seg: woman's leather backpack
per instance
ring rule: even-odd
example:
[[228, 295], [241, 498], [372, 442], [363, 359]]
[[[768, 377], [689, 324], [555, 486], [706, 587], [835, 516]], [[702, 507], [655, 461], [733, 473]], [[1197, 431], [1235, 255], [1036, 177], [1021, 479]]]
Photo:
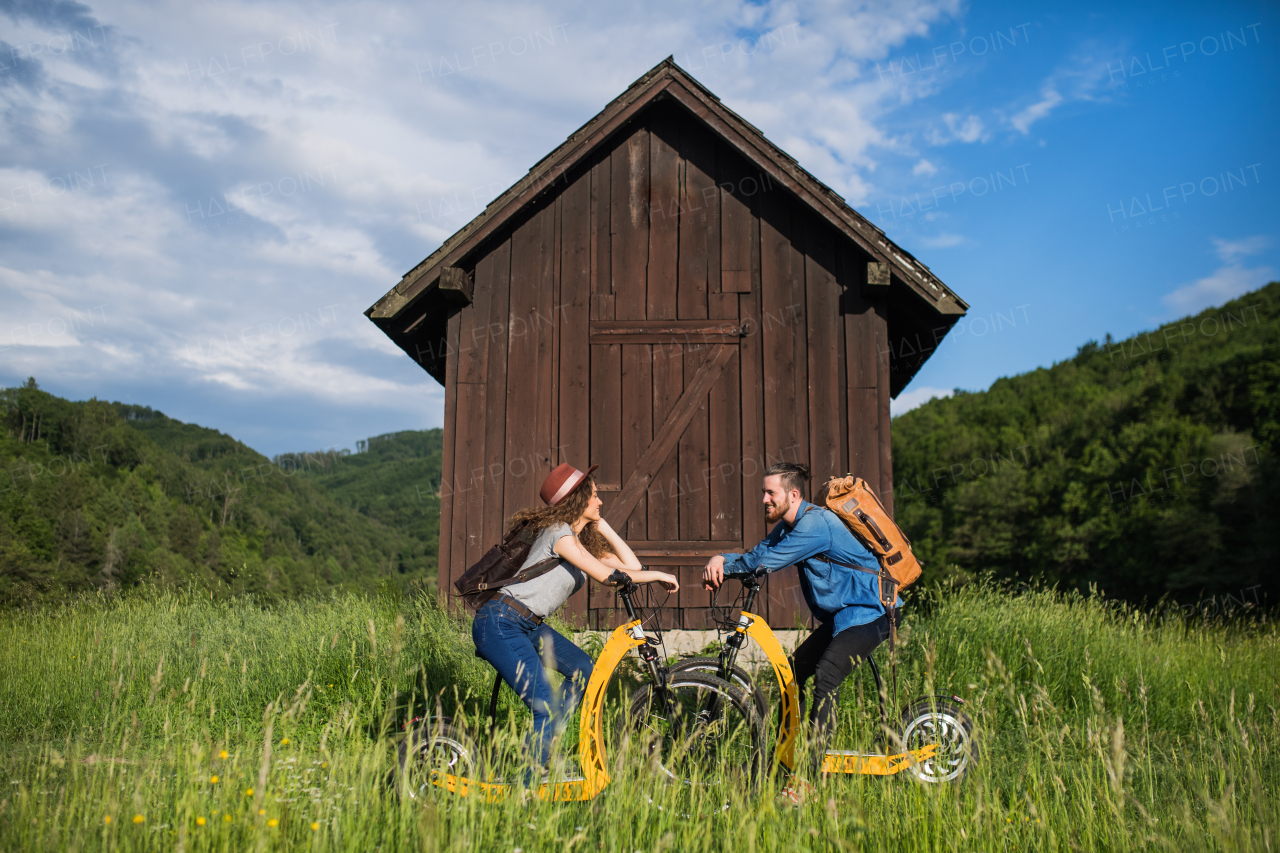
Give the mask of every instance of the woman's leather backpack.
[[536, 578], [556, 567], [560, 561], [558, 557], [540, 561], [526, 568], [521, 568], [528, 557], [539, 532], [532, 530], [524, 523], [513, 528], [504, 538], [502, 542], [492, 547], [454, 582], [454, 587], [470, 609], [476, 610], [496, 595], [504, 587]]

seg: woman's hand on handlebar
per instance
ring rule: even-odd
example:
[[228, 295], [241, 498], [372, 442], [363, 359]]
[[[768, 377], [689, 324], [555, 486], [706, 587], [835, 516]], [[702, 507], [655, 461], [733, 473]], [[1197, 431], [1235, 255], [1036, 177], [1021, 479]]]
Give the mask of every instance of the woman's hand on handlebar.
[[656, 583], [660, 583], [670, 592], [678, 591], [679, 585], [677, 578], [674, 575], [664, 572], [649, 570], [644, 570], [629, 573], [633, 581], [639, 584]]

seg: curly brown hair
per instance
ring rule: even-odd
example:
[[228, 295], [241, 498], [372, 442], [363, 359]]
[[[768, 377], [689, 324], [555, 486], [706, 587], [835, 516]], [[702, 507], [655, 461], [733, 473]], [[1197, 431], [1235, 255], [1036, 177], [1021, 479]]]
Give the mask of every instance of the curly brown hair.
[[[508, 532], [524, 522], [535, 534], [547, 528], [561, 523], [573, 526], [587, 509], [595, 488], [593, 476], [588, 475], [575, 489], [558, 504], [551, 506], [534, 506], [517, 511], [508, 521]], [[597, 559], [615, 554], [594, 521], [589, 523], [576, 535], [583, 547]]]

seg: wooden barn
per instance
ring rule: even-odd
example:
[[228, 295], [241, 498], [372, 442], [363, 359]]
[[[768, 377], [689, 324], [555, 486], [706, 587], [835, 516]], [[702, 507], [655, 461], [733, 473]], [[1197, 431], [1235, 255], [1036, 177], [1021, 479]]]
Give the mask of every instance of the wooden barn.
[[[453, 593], [452, 581], [502, 535], [506, 517], [535, 501], [542, 478], [557, 463], [595, 464], [607, 516], [647, 565], [677, 568], [683, 588], [668, 600], [661, 619], [667, 628], [712, 628], [709, 596], [697, 580], [709, 555], [752, 546], [767, 533], [759, 497], [760, 472], [774, 460], [809, 463], [817, 480], [849, 470], [878, 486], [885, 504], [893, 506], [889, 405], [968, 306], [918, 262], [669, 59], [648, 72], [409, 273], [365, 314], [445, 388], [439, 589]], [[777, 628], [808, 620], [794, 570], [784, 570], [770, 579], [766, 617]], [[577, 623], [609, 628], [618, 618], [612, 591], [590, 584], [566, 608]]]

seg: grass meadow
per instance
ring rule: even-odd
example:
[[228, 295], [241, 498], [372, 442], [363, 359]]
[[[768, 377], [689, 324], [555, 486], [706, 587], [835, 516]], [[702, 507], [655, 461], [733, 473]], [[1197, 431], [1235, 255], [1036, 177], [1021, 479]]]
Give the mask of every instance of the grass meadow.
[[[678, 791], [657, 782], [640, 759], [613, 755], [615, 782], [590, 803], [482, 802], [441, 792], [414, 799], [391, 782], [398, 722], [407, 704], [436, 696], [446, 712], [473, 713], [487, 702], [492, 670], [473, 656], [467, 623], [447, 615], [429, 598], [343, 595], [272, 605], [157, 591], [5, 613], [0, 623], [0, 850], [424, 850], [490, 851], [1055, 850], [1274, 850], [1280, 843], [1280, 645], [1274, 624], [1262, 616], [1227, 624], [1131, 610], [1102, 600], [1033, 590], [1014, 597], [987, 585], [930, 596], [908, 614], [899, 649], [899, 697], [935, 692], [961, 695], [976, 723], [982, 757], [960, 784], [930, 788], [907, 778], [845, 777], [826, 781], [816, 798], [799, 808], [775, 802], [780, 778], [705, 804], [673, 808]], [[528, 717], [505, 691], [498, 739], [514, 744]], [[866, 692], [849, 687], [842, 696], [845, 727], [865, 726]]]

